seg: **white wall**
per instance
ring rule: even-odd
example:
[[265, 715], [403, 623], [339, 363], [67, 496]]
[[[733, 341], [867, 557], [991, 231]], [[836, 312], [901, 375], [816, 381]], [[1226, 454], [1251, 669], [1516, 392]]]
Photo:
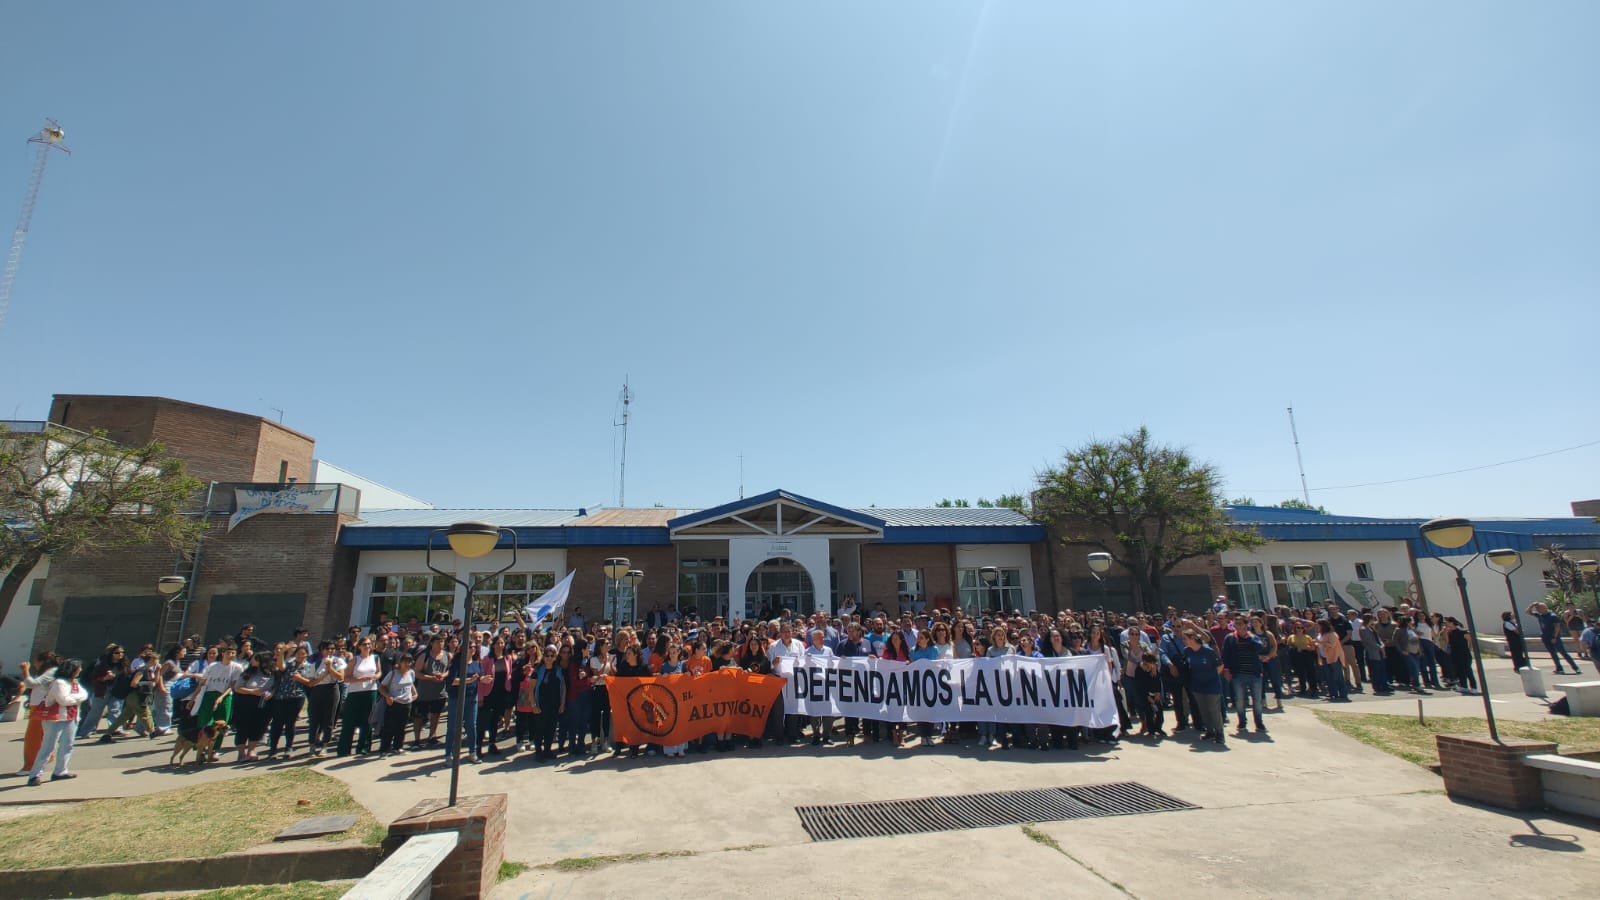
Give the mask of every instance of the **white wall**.
[[[369, 621], [369, 596], [372, 575], [430, 574], [426, 564], [426, 552], [419, 550], [401, 551], [365, 551], [360, 554], [352, 604], [352, 625], [365, 626]], [[458, 579], [467, 580], [475, 573], [493, 572], [511, 561], [511, 550], [496, 550], [481, 558], [471, 559], [459, 557], [446, 549], [433, 553], [433, 563], [446, 573], [453, 573]], [[524, 549], [517, 553], [516, 564], [509, 572], [552, 572], [558, 581], [567, 574], [566, 551], [558, 549]], [[457, 585], [452, 617], [466, 620], [465, 588]]]
[[[1481, 557], [1465, 566], [1468, 596], [1479, 633], [1496, 636], [1501, 634], [1501, 613], [1512, 609], [1503, 574], [1489, 568]], [[1421, 557], [1418, 562], [1429, 610], [1466, 622], [1454, 571], [1443, 563], [1430, 557]], [[1524, 565], [1512, 577], [1518, 616], [1531, 643], [1537, 645], [1538, 627], [1525, 613], [1527, 607], [1544, 596], [1546, 589], [1542, 585], [1541, 572], [1543, 556], [1535, 551], [1524, 554]], [[1460, 566], [1468, 560], [1470, 556], [1448, 557], [1452, 564]]]
[[0, 666], [7, 675], [15, 675], [20, 661], [29, 660], [39, 618], [40, 607], [27, 605], [35, 581], [43, 580], [48, 573], [49, 563], [47, 559], [38, 564], [23, 583], [0, 627]]
[[[1030, 544], [991, 544], [987, 545], [956, 545], [956, 568], [979, 568], [990, 565], [1004, 569], [1020, 569], [1024, 609], [1030, 613], [1036, 609], [1036, 597]], [[956, 596], [951, 599], [959, 605], [959, 575], [957, 575]]]
[[[1278, 565], [1287, 567], [1297, 564], [1324, 564], [1327, 568], [1330, 587], [1354, 606], [1361, 606], [1349, 585], [1355, 583], [1365, 588], [1384, 606], [1392, 602], [1385, 598], [1385, 581], [1396, 582], [1409, 586], [1414, 580], [1407, 543], [1402, 540], [1389, 541], [1314, 541], [1272, 542], [1253, 550], [1230, 550], [1222, 554], [1223, 566], [1260, 565], [1269, 607], [1275, 605], [1271, 566]], [[1372, 569], [1372, 581], [1359, 581], [1356, 576], [1356, 562], [1369, 563]]]
[[363, 477], [323, 460], [314, 459], [312, 463], [311, 478], [312, 483], [337, 483], [355, 488], [360, 491], [360, 510], [365, 511], [388, 509], [433, 509], [433, 504], [408, 495]]

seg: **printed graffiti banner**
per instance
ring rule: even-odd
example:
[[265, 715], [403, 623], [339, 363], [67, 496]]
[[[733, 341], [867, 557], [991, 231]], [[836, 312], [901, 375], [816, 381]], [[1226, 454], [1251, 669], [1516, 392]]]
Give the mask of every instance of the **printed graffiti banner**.
[[814, 716], [843, 716], [894, 722], [991, 722], [1104, 728], [1120, 725], [1109, 669], [1103, 655], [1038, 659], [1018, 656], [951, 660], [927, 660], [910, 663], [859, 657], [845, 658], [783, 657], [776, 670], [790, 680], [783, 693], [787, 714]]
[[656, 744], [667, 746], [686, 743], [709, 734], [729, 733], [758, 738], [763, 734], [769, 714], [784, 687], [783, 679], [726, 668], [700, 676], [678, 675], [651, 677], [609, 677], [607, 685], [617, 740], [631, 745]]
[[228, 527], [230, 531], [240, 523], [256, 515], [264, 513], [309, 513], [334, 511], [338, 492], [336, 488], [312, 489], [293, 487], [277, 490], [235, 489], [235, 511], [230, 517]]

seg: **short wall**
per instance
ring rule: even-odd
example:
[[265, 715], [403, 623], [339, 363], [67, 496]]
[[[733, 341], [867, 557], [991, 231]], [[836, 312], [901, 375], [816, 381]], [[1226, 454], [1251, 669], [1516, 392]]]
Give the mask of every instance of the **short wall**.
[[1451, 798], [1469, 800], [1511, 810], [1527, 810], [1543, 808], [1545, 802], [1538, 769], [1524, 764], [1524, 757], [1537, 754], [1553, 754], [1557, 747], [1554, 743], [1507, 739], [1497, 744], [1486, 735], [1437, 735], [1436, 740], [1446, 792]]
[[507, 794], [493, 794], [459, 798], [455, 806], [448, 806], [444, 800], [421, 800], [390, 825], [385, 843], [386, 852], [393, 852], [413, 836], [444, 831], [458, 832], [459, 839], [454, 850], [433, 870], [432, 891], [435, 900], [478, 900], [488, 895], [498, 880], [499, 869], [504, 857], [504, 836], [507, 805]]
[[10, 900], [47, 900], [51, 898], [89, 897], [115, 893], [135, 894], [209, 889], [239, 885], [282, 884], [303, 880], [326, 881], [364, 878], [380, 861], [380, 847], [356, 844], [319, 846], [298, 842], [294, 845], [220, 856], [13, 871], [4, 873], [0, 895]]
[[1600, 763], [1584, 759], [1547, 754], [1535, 754], [1525, 758], [1524, 763], [1539, 774], [1545, 805], [1551, 808], [1600, 820]]

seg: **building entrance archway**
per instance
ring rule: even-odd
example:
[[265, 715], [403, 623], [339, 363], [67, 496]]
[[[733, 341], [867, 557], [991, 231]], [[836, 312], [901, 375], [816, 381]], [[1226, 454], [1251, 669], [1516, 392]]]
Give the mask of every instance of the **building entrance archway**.
[[747, 578], [744, 591], [747, 611], [762, 619], [772, 619], [783, 609], [808, 615], [816, 609], [814, 582], [806, 568], [796, 561], [788, 558], [771, 558], [753, 569]]

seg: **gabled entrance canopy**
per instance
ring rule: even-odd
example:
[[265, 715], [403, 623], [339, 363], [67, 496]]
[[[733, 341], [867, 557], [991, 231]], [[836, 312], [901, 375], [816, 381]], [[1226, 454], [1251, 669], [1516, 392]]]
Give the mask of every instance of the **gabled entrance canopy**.
[[804, 536], [882, 539], [885, 521], [874, 516], [834, 506], [781, 490], [773, 491], [673, 519], [667, 523], [671, 538], [716, 537], [775, 537]]

